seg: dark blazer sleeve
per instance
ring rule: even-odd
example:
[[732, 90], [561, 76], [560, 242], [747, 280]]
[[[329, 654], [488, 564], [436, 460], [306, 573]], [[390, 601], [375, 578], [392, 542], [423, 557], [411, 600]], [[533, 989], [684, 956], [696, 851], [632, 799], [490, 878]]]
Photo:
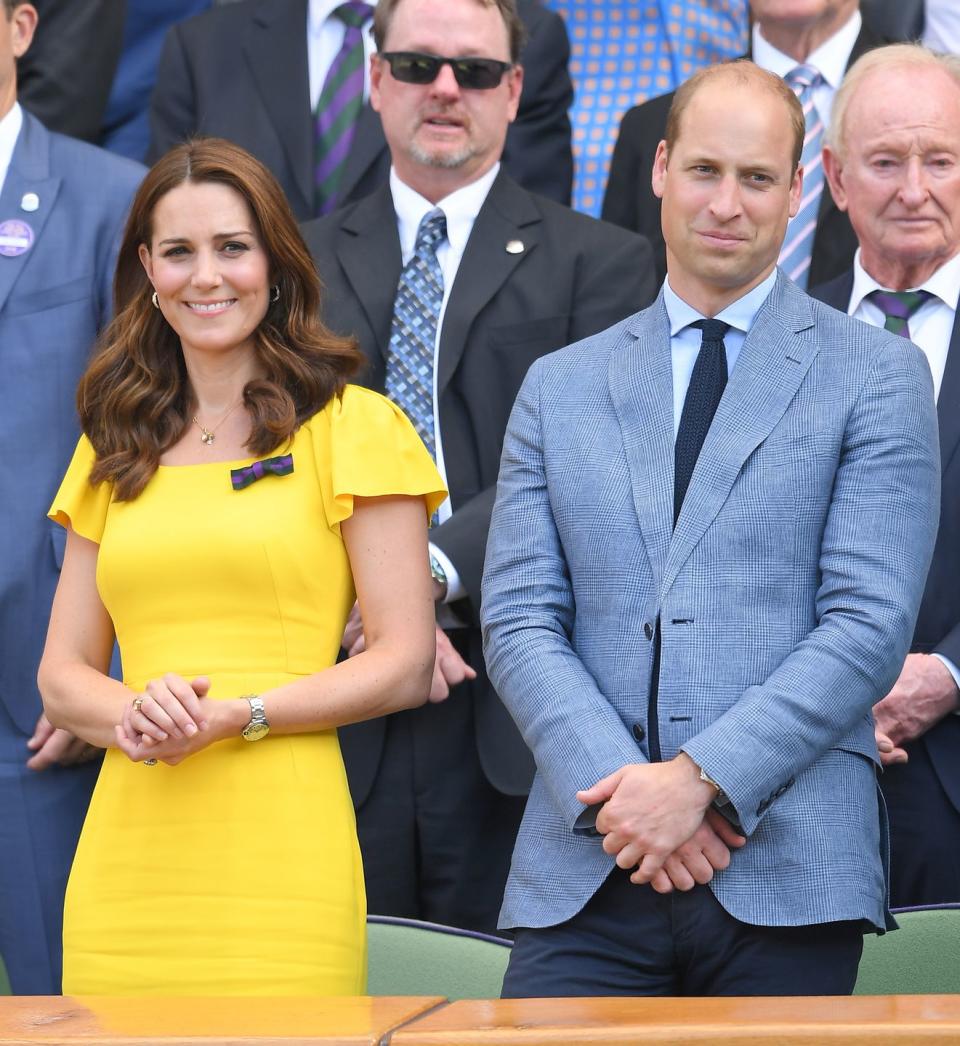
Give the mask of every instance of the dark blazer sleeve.
[[653, 248], [657, 277], [661, 282], [666, 272], [666, 257], [660, 219], [660, 200], [654, 195], [651, 185], [652, 169], [657, 147], [665, 135], [667, 116], [674, 96], [673, 92], [648, 101], [627, 111], [622, 120], [612, 159], [602, 210], [603, 219], [640, 233], [648, 239]]
[[39, 16], [37, 31], [30, 48], [17, 63], [17, 99], [49, 129], [94, 143], [99, 140], [105, 109], [122, 47], [126, 7], [125, 0], [32, 0]]
[[[642, 237], [622, 235], [598, 225], [600, 233], [591, 249], [580, 252], [577, 289], [571, 305], [565, 344], [570, 344], [597, 333], [649, 304], [655, 297], [658, 285], [654, 276], [651, 246]], [[445, 553], [456, 568], [468, 597], [457, 604], [458, 612], [468, 620], [478, 621], [483, 564], [496, 487], [493, 483], [457, 509], [449, 519], [430, 532], [431, 541]]]
[[527, 189], [566, 205], [570, 204], [573, 179], [572, 133], [568, 110], [573, 102], [573, 88], [568, 69], [570, 49], [565, 24], [559, 15], [528, 0], [518, 6], [530, 36], [520, 57], [524, 72], [524, 84], [517, 118], [508, 131], [502, 161], [506, 172]]

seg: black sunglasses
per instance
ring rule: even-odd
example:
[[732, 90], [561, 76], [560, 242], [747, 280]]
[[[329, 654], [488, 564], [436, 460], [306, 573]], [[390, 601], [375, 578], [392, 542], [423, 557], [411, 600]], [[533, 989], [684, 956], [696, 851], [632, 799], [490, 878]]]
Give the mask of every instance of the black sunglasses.
[[451, 58], [413, 52], [380, 52], [380, 56], [389, 63], [392, 75], [396, 80], [406, 83], [422, 85], [431, 83], [435, 80], [444, 64], [449, 64], [460, 87], [480, 90], [493, 89], [499, 85], [505, 72], [512, 68], [512, 63], [484, 58]]

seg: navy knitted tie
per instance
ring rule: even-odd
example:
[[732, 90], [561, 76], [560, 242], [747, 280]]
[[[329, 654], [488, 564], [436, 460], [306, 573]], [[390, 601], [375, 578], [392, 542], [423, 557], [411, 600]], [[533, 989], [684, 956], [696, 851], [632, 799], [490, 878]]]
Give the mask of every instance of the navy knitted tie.
[[723, 339], [730, 326], [720, 320], [706, 319], [690, 325], [703, 331], [701, 345], [686, 394], [675, 444], [674, 524], [677, 520], [699, 454], [723, 393], [728, 377], [725, 345]]

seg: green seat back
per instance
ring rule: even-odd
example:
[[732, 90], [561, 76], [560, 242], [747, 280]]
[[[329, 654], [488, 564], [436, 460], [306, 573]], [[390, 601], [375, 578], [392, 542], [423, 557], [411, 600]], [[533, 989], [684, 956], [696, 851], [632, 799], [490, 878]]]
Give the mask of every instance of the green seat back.
[[2, 957], [0, 957], [0, 995], [11, 995], [11, 988]]
[[894, 914], [901, 929], [879, 936], [865, 935], [863, 955], [854, 994], [867, 995], [904, 994], [943, 994], [960, 993], [960, 906], [899, 912]]
[[374, 916], [368, 923], [368, 995], [392, 995], [443, 996], [451, 1000], [498, 998], [510, 953], [509, 942], [412, 920], [391, 920]]

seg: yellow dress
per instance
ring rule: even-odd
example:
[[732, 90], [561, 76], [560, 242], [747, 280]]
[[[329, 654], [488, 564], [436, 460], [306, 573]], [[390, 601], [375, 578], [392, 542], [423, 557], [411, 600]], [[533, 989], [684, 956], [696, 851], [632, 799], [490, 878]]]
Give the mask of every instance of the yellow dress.
[[[329, 731], [217, 742], [175, 767], [134, 764], [117, 749], [108, 750], [74, 859], [64, 907], [64, 994], [253, 995], [363, 994], [365, 987], [365, 897], [355, 821], [335, 731]], [[87, 480], [95, 455], [83, 437], [49, 514], [99, 545], [96, 586], [116, 629], [127, 684], [137, 690], [170, 670], [187, 679], [209, 675], [212, 699], [257, 693], [333, 665], [355, 590], [338, 524], [352, 513], [354, 496], [423, 495], [428, 516], [445, 496], [434, 465], [406, 417], [381, 395], [350, 386], [299, 429], [289, 447], [294, 467], [289, 475], [267, 474], [242, 490], [233, 489], [230, 470], [254, 461], [160, 467], [135, 501], [113, 502], [109, 483], [92, 488]]]

